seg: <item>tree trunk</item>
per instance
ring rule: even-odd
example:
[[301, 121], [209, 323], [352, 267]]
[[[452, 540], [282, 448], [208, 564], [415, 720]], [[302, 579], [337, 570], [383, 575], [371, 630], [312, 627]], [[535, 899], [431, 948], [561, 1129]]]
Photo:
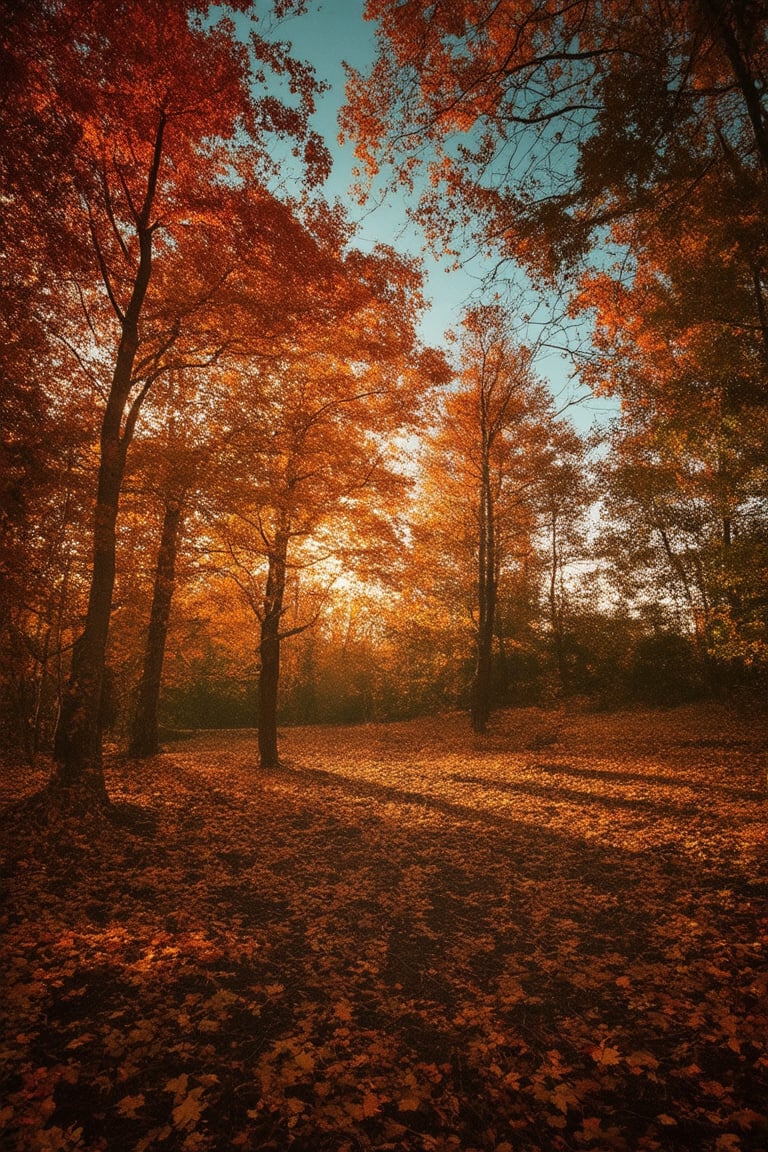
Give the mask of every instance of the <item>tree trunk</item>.
[[280, 664], [280, 652], [281, 638], [280, 630], [286, 579], [287, 531], [281, 530], [276, 535], [274, 546], [268, 557], [268, 571], [260, 633], [260, 662], [258, 705], [258, 739], [261, 768], [273, 768], [279, 765], [277, 734], [277, 716]]
[[121, 334], [101, 430], [98, 484], [94, 521], [91, 587], [84, 630], [74, 645], [69, 681], [63, 699], [54, 744], [55, 767], [48, 788], [77, 796], [76, 803], [108, 805], [102, 762], [101, 718], [106, 656], [115, 575], [116, 523], [128, 448], [142, 396], [135, 400], [122, 427], [133, 383], [133, 368], [139, 345], [139, 322], [152, 272], [153, 228], [150, 221], [163, 149], [165, 113], [160, 116], [144, 202], [135, 222], [139, 246], [139, 257], [128, 306], [123, 314], [116, 302], [98, 244], [94, 239], [105, 283], [121, 325]]
[[106, 652], [115, 574], [115, 549], [118, 502], [125, 467], [125, 449], [118, 436], [108, 435], [107, 428], [103, 433], [97, 502], [95, 514], [92, 577], [85, 629], [74, 645], [69, 681], [64, 694], [54, 743], [55, 767], [50, 784], [53, 789], [82, 790], [99, 803], [107, 803], [101, 752], [101, 708]]
[[150, 619], [136, 710], [133, 720], [128, 753], [133, 757], [142, 758], [154, 755], [159, 751], [158, 711], [162, 671], [170, 612], [175, 582], [175, 566], [183, 516], [183, 497], [169, 501], [165, 510], [155, 575]]
[[492, 659], [496, 598], [496, 579], [494, 512], [489, 469], [487, 458], [489, 448], [484, 450], [483, 472], [481, 486], [478, 563], [478, 616], [476, 662], [471, 702], [471, 721], [473, 732], [480, 734], [485, 733], [491, 710], [492, 674]]
[[562, 608], [557, 599], [557, 578], [560, 567], [560, 558], [558, 553], [557, 532], [557, 514], [553, 512], [551, 522], [551, 562], [549, 596], [550, 618], [558, 677], [561, 692], [565, 694], [568, 688], [567, 679], [567, 670], [565, 658]]
[[739, 34], [744, 28], [739, 26], [739, 5], [738, 1], [729, 12], [721, 0], [701, 0], [703, 10], [716, 27], [735, 79], [741, 91], [764, 172], [768, 174], [768, 126], [762, 102], [759, 78], [751, 73], [747, 47], [741, 42]]

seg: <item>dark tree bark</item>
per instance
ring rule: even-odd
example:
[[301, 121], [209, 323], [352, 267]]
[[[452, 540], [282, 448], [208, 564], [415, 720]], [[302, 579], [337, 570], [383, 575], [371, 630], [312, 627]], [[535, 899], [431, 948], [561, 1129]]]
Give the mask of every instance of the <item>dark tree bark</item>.
[[268, 570], [260, 632], [260, 666], [258, 701], [258, 741], [261, 767], [270, 768], [278, 766], [277, 716], [280, 663], [281, 634], [280, 629], [285, 592], [288, 539], [288, 529], [282, 526], [276, 535], [268, 557]]
[[[740, 0], [731, 5], [719, 0], [699, 0], [706, 16], [710, 18], [718, 35], [731, 67], [733, 75], [741, 91], [750, 121], [763, 170], [768, 175], [768, 117], [763, 103], [761, 78], [753, 73], [750, 64], [750, 53], [747, 41], [749, 35]], [[753, 34], [757, 42], [764, 31], [756, 21]]]
[[116, 526], [127, 453], [143, 395], [139, 395], [129, 407], [135, 361], [139, 345], [139, 321], [152, 274], [153, 226], [150, 222], [163, 148], [165, 114], [160, 117], [143, 206], [135, 222], [139, 245], [139, 257], [129, 303], [124, 313], [114, 304], [121, 326], [121, 334], [101, 431], [98, 483], [94, 520], [91, 586], [84, 630], [74, 645], [69, 681], [63, 697], [54, 745], [55, 765], [49, 786], [53, 790], [82, 791], [98, 804], [108, 804], [102, 764], [101, 709], [105, 662], [115, 576]]
[[165, 511], [155, 573], [152, 604], [141, 680], [139, 687], [136, 711], [133, 719], [128, 753], [135, 758], [153, 757], [159, 750], [158, 711], [162, 672], [170, 612], [175, 583], [175, 567], [183, 520], [184, 498], [180, 496], [168, 502]]

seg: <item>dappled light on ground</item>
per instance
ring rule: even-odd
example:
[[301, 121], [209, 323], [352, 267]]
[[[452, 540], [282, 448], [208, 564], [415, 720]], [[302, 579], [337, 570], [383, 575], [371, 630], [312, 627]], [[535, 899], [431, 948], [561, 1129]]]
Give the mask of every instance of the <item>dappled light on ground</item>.
[[[640, 1149], [758, 1152], [768, 1144], [768, 1034], [766, 764], [761, 725], [709, 707], [668, 712], [583, 715], [523, 710], [501, 714], [484, 738], [469, 735], [465, 718], [454, 715], [399, 724], [284, 731], [281, 769], [260, 772], [253, 733], [197, 733], [146, 764], [116, 760], [107, 771], [111, 797], [151, 809], [152, 821], [60, 829], [12, 826], [5, 872], [4, 942], [8, 987], [1, 1116], [11, 1149], [175, 1149], [400, 1149], [429, 1152]], [[37, 786], [40, 777], [20, 769], [6, 774], [5, 799]]]

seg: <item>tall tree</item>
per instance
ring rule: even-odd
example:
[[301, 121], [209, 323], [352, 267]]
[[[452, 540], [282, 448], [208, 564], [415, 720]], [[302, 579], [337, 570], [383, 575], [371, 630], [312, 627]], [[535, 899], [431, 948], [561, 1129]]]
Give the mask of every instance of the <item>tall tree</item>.
[[512, 321], [499, 305], [487, 305], [469, 311], [465, 317], [458, 388], [446, 398], [444, 414], [428, 457], [428, 471], [433, 477], [427, 519], [436, 526], [435, 543], [442, 537], [448, 552], [461, 548], [460, 568], [471, 564], [472, 575], [467, 584], [468, 607], [474, 621], [474, 665], [471, 694], [471, 717], [473, 729], [481, 734], [486, 728], [492, 707], [493, 656], [501, 581], [531, 549], [536, 525], [536, 492], [555, 426], [553, 400], [533, 371], [531, 351], [515, 343]]
[[313, 620], [285, 624], [289, 583], [304, 568], [374, 569], [380, 549], [395, 542], [396, 508], [407, 481], [397, 465], [397, 438], [417, 429], [426, 394], [447, 374], [442, 358], [419, 346], [415, 324], [421, 305], [420, 278], [414, 265], [384, 247], [367, 256], [353, 250], [339, 263], [340, 284], [335, 310], [299, 327], [279, 358], [252, 364], [249, 385], [240, 391], [252, 400], [239, 411], [240, 433], [233, 438], [225, 459], [230, 481], [229, 509], [217, 527], [228, 556], [229, 570], [258, 621], [260, 662], [258, 720], [261, 765], [278, 764], [277, 712], [282, 640], [306, 628]]
[[135, 712], [132, 719], [128, 754], [134, 757], [152, 756], [159, 751], [159, 702], [163, 663], [171, 608], [176, 578], [176, 563], [183, 526], [183, 519], [189, 497], [189, 483], [180, 478], [166, 487], [162, 523], [154, 575], [151, 608]]
[[537, 488], [537, 499], [546, 554], [546, 580], [545, 599], [559, 692], [567, 694], [571, 686], [571, 680], [568, 651], [569, 581], [573, 584], [576, 574], [573, 569], [587, 562], [589, 551], [587, 540], [587, 515], [594, 493], [588, 466], [588, 444], [568, 424], [560, 424], [551, 439], [548, 459], [542, 469]]
[[[159, 376], [180, 359], [216, 356], [207, 308], [215, 298], [221, 306], [247, 256], [237, 245], [247, 236], [249, 261], [259, 249], [260, 223], [275, 224], [274, 202], [261, 190], [249, 199], [243, 181], [252, 180], [258, 190], [270, 172], [269, 140], [273, 133], [299, 141], [310, 165], [310, 180], [322, 175], [328, 156], [307, 125], [316, 86], [312, 73], [290, 57], [288, 47], [254, 31], [249, 51], [235, 36], [233, 22], [183, 0], [113, 4], [70, 2], [19, 5], [5, 45], [15, 83], [5, 107], [12, 124], [6, 135], [22, 149], [22, 159], [7, 170], [6, 202], [20, 243], [28, 224], [29, 240], [54, 294], [37, 301], [37, 316], [76, 363], [86, 363], [103, 404], [89, 602], [83, 632], [77, 640], [56, 739], [57, 768], [50, 786], [105, 803], [99, 718], [115, 568], [116, 523], [128, 449], [143, 404]], [[298, 103], [287, 109], [270, 94], [253, 93], [254, 68], [288, 74]], [[54, 213], [30, 210], [41, 206], [55, 182]], [[190, 280], [190, 257], [206, 256]]]

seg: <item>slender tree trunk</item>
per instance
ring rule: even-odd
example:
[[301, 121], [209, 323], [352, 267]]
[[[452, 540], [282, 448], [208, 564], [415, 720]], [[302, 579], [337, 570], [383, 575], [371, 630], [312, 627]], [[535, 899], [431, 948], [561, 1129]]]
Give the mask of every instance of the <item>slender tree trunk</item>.
[[278, 766], [277, 717], [281, 638], [280, 629], [286, 581], [287, 531], [282, 530], [277, 533], [273, 548], [268, 558], [268, 571], [260, 633], [260, 662], [258, 705], [258, 741], [261, 767], [270, 768]]
[[728, 10], [722, 0], [700, 0], [703, 10], [714, 22], [735, 79], [741, 91], [750, 121], [764, 172], [768, 173], [768, 127], [758, 79], [751, 72], [746, 46], [740, 43], [739, 33], [744, 29], [739, 28], [739, 0]]
[[115, 574], [115, 549], [118, 502], [125, 466], [125, 452], [118, 436], [109, 436], [107, 428], [102, 436], [102, 452], [94, 528], [93, 564], [90, 594], [84, 631], [74, 645], [69, 681], [64, 694], [54, 745], [56, 765], [51, 781], [52, 788], [81, 789], [103, 804], [107, 801], [101, 754], [101, 706], [106, 652]]
[[43, 702], [48, 674], [48, 666], [52, 637], [52, 627], [48, 625], [46, 632], [39, 661], [40, 671], [35, 692], [34, 707], [31, 719], [29, 751], [29, 763], [34, 766], [39, 749], [43, 710]]
[[497, 582], [496, 573], [494, 511], [487, 453], [484, 451], [483, 471], [481, 487], [478, 562], [478, 617], [476, 661], [471, 703], [471, 721], [473, 731], [479, 734], [485, 733], [491, 710], [493, 637], [494, 633]]
[[552, 632], [556, 663], [560, 688], [563, 693], [567, 693], [567, 671], [565, 659], [562, 610], [557, 601], [557, 579], [560, 568], [560, 562], [557, 543], [557, 515], [553, 511], [551, 523], [551, 562], [549, 591], [550, 625]]
[[162, 671], [170, 612], [175, 583], [175, 565], [183, 518], [183, 496], [169, 501], [165, 510], [154, 580], [153, 595], [142, 675], [139, 687], [137, 705], [132, 725], [128, 753], [135, 758], [154, 756], [159, 750], [158, 711]]

